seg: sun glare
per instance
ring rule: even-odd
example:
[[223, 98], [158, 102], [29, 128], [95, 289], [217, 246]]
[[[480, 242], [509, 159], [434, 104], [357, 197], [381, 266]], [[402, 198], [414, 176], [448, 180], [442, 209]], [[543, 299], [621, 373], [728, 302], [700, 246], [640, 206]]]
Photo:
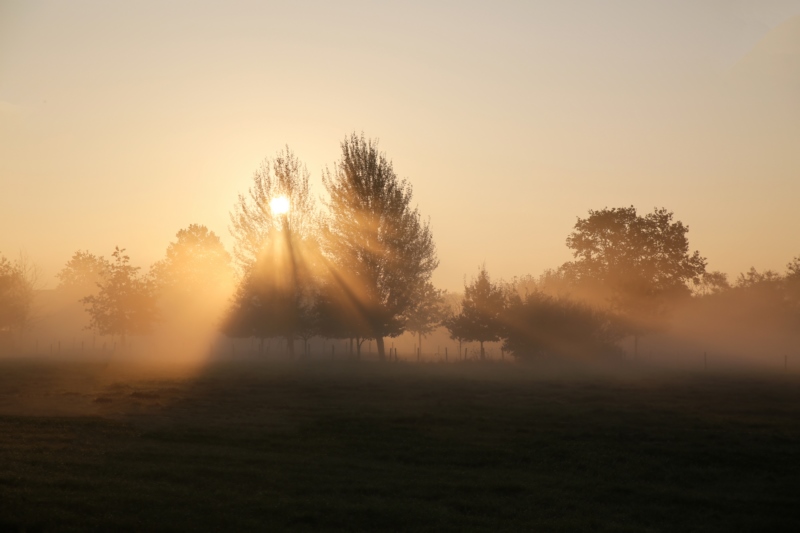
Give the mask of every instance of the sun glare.
[[290, 206], [289, 199], [285, 196], [280, 196], [272, 199], [270, 205], [271, 210], [274, 215], [282, 215], [288, 213]]

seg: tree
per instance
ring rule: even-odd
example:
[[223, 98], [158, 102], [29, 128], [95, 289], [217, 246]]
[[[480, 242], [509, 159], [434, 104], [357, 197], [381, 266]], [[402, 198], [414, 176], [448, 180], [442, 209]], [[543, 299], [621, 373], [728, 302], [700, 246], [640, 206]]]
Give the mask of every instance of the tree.
[[90, 328], [96, 329], [101, 335], [118, 335], [124, 346], [127, 335], [148, 333], [157, 318], [157, 299], [152, 281], [138, 274], [139, 268], [129, 265], [129, 256], [124, 254], [125, 250], [116, 246], [105, 279], [98, 284], [99, 290], [97, 294], [88, 296], [81, 300], [90, 316]]
[[432, 283], [426, 282], [420, 289], [418, 293], [413, 296], [413, 304], [409, 311], [406, 325], [406, 329], [410, 332], [418, 336], [418, 346], [421, 354], [421, 346], [423, 337], [426, 336], [440, 326], [447, 316], [447, 307], [443, 291], [435, 288]]
[[480, 359], [485, 359], [484, 343], [500, 341], [503, 331], [503, 320], [506, 298], [503, 288], [492, 282], [484, 265], [480, 267], [477, 277], [469, 284], [465, 284], [464, 298], [462, 302], [462, 309], [460, 313], [451, 317], [445, 321], [445, 326], [453, 338], [469, 341], [476, 341], [480, 343]]
[[218, 330], [224, 313], [228, 311], [229, 300], [233, 291], [234, 277], [230, 254], [226, 251], [219, 237], [203, 225], [192, 224], [176, 233], [176, 240], [167, 246], [165, 257], [153, 265], [150, 270], [150, 277], [158, 294], [159, 306], [162, 318], [158, 333], [179, 341], [182, 348], [202, 349], [207, 343], [208, 337], [202, 334]]
[[731, 286], [725, 273], [718, 271], [714, 271], [710, 272], [704, 272], [699, 278], [699, 282], [695, 284], [694, 291], [696, 295], [703, 296], [707, 296], [716, 295], [729, 290]]
[[108, 260], [85, 251], [77, 250], [70, 259], [56, 276], [59, 281], [58, 290], [74, 295], [88, 296], [97, 290], [98, 284], [102, 282], [108, 274], [110, 267]]
[[787, 264], [787, 273], [785, 276], [785, 281], [787, 293], [790, 302], [797, 311], [800, 311], [800, 256], [793, 258], [791, 262]]
[[329, 196], [323, 242], [326, 263], [332, 279], [341, 286], [350, 306], [360, 314], [369, 332], [368, 336], [376, 339], [379, 359], [385, 359], [384, 337], [395, 337], [403, 332], [414, 303], [414, 297], [429, 279], [438, 262], [429, 224], [423, 223], [417, 209], [411, 209], [412, 189], [408, 181], [398, 179], [389, 160], [378, 149], [377, 141], [365, 139], [363, 135], [352, 134], [341, 143], [342, 155], [332, 171], [326, 171], [322, 179]]
[[616, 355], [619, 351], [616, 342], [621, 339], [621, 335], [613, 316], [579, 301], [561, 297], [554, 297], [537, 291], [521, 296], [517, 294], [511, 295], [506, 314], [504, 340], [503, 348], [519, 359], [525, 359], [533, 357], [552, 356], [579, 358]]
[[219, 237], [203, 225], [191, 224], [188, 228], [179, 230], [176, 235], [177, 240], [168, 245], [165, 258], [152, 266], [151, 275], [160, 288], [203, 296], [210, 292], [216, 292], [221, 288], [226, 287], [231, 279], [231, 257], [225, 249]]
[[231, 215], [231, 232], [235, 239], [234, 256], [242, 274], [242, 279], [229, 320], [224, 330], [231, 335], [254, 335], [262, 338], [280, 336], [286, 339], [290, 355], [294, 355], [294, 341], [297, 336], [307, 339], [313, 323], [313, 303], [315, 291], [315, 273], [319, 259], [317, 226], [318, 219], [309, 187], [309, 173], [305, 167], [287, 147], [270, 160], [266, 158], [253, 177], [253, 184], [247, 196], [240, 195]]
[[[303, 242], [316, 240], [317, 230], [317, 214], [309, 186], [309, 171], [287, 146], [272, 159], [266, 158], [252, 176], [252, 184], [247, 195], [239, 194], [238, 199], [230, 216], [230, 231], [235, 240], [233, 256], [242, 273], [247, 272], [261, 256], [270, 251], [270, 245], [283, 237], [280, 232], [288, 229], [291, 233], [292, 239]], [[272, 201], [278, 198], [285, 198], [288, 202], [288, 210], [277, 214], [272, 207]]]
[[0, 255], [0, 333], [11, 334], [13, 330], [23, 331], [30, 321], [33, 311], [33, 304], [36, 287], [38, 280], [38, 270], [25, 254], [20, 254], [19, 259], [13, 263], [7, 260], [4, 256]]
[[628, 328], [634, 338], [634, 353], [638, 352], [638, 339], [641, 334], [655, 327], [670, 299], [691, 294], [689, 283], [698, 283], [705, 270], [706, 260], [696, 251], [690, 254], [686, 235], [689, 228], [679, 221], [672, 222], [673, 214], [662, 208], [643, 216], [637, 215], [636, 208], [608, 208], [598, 211], [589, 210], [589, 218], [578, 220], [566, 243], [576, 259], [563, 267], [571, 281], [598, 300], [607, 302], [627, 320]]

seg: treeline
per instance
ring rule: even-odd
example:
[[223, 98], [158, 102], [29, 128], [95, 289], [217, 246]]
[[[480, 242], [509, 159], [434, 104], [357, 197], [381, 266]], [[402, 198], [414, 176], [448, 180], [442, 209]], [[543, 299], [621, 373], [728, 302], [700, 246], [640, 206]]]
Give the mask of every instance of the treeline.
[[[642, 215], [633, 207], [602, 209], [578, 220], [566, 241], [574, 259], [539, 276], [494, 283], [484, 265], [466, 286], [455, 306], [452, 297], [430, 283], [438, 261], [430, 226], [412, 205], [412, 185], [396, 176], [391, 162], [374, 141], [353, 133], [341, 143], [341, 158], [322, 174], [326, 196], [319, 206], [309, 186], [309, 171], [288, 148], [262, 163], [253, 176], [251, 188], [239, 197], [230, 215], [235, 246], [229, 255], [217, 235], [198, 224], [179, 231], [163, 258], [146, 272], [132, 266], [124, 249], [116, 248], [109, 259], [78, 250], [58, 274], [58, 291], [85, 307], [91, 331], [120, 338], [151, 333], [157, 324], [179, 329], [217, 328], [231, 338], [284, 339], [291, 355], [299, 339], [306, 355], [310, 338], [349, 339], [358, 356], [365, 341], [375, 340], [380, 360], [392, 357], [383, 340], [409, 332], [421, 339], [442, 326], [456, 342], [479, 342], [481, 358], [485, 357], [484, 343], [502, 341], [502, 349], [520, 359], [543, 357], [610, 358], [621, 356], [621, 340], [631, 338], [635, 357], [641, 337], [682, 327], [676, 315], [730, 340], [742, 331], [742, 324], [794, 338], [800, 326], [800, 257], [791, 261], [785, 273], [749, 271], [731, 284], [723, 273], [707, 271], [707, 260], [689, 248], [687, 227], [664, 208]], [[0, 333], [22, 330], [30, 323], [35, 282], [29, 262], [0, 259]]]

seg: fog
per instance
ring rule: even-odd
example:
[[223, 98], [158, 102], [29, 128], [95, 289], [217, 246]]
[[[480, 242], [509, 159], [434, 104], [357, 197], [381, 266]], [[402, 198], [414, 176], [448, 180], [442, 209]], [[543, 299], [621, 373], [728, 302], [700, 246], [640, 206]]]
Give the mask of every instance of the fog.
[[[4, 49], [3, 66], [10, 74], [0, 87], [0, 133], [4, 138], [0, 291], [0, 351], [3, 357], [94, 361], [112, 368], [122, 363], [190, 375], [215, 362], [355, 361], [590, 365], [657, 370], [793, 369], [799, 366], [796, 211], [800, 106], [800, 20], [796, 3], [779, 2], [767, 5], [697, 7], [689, 3], [603, 11], [540, 6], [493, 14], [485, 31], [498, 42], [475, 41], [434, 9], [425, 25], [395, 15], [387, 36], [415, 27], [421, 48], [393, 49], [386, 59], [419, 91], [409, 96], [385, 87], [365, 99], [386, 113], [364, 112], [362, 94], [337, 81], [330, 94], [295, 92], [292, 83], [270, 84], [257, 106], [251, 95], [232, 94], [192, 51], [186, 58], [195, 74], [163, 78], [172, 61], [159, 56], [143, 66], [134, 34], [103, 35], [87, 30], [87, 43], [110, 45], [143, 80], [174, 79], [176, 86], [157, 85], [135, 97], [130, 89], [95, 84], [104, 71], [87, 63], [62, 68], [58, 57], [95, 57], [71, 41], [58, 53], [34, 47], [24, 29], [41, 36], [61, 11], [50, 5], [37, 15], [17, 5], [8, 8], [6, 42], [28, 46]], [[223, 131], [237, 118], [252, 138], [239, 149], [215, 137], [156, 143], [163, 131], [180, 131], [194, 110], [212, 108], [208, 130]], [[243, 76], [254, 57], [225, 40], [226, 60], [215, 56], [243, 87], [265, 87], [263, 78]], [[220, 36], [244, 29], [249, 43], [273, 50], [238, 12], [225, 14]], [[55, 64], [62, 91], [48, 102], [33, 66]], [[191, 83], [217, 95], [170, 108], [174, 93]], [[75, 133], [71, 158], [41, 156], [67, 130]], [[250, 105], [262, 119], [283, 102], [298, 116], [262, 124], [239, 108]], [[311, 40], [352, 52], [346, 28]], [[418, 65], [437, 57], [454, 70], [439, 78]], [[460, 52], [432, 37], [439, 26], [465, 48]], [[484, 23], [482, 7], [463, 11], [467, 26]], [[127, 146], [144, 146], [148, 163], [134, 163]], [[296, 110], [324, 111], [324, 128]], [[160, 27], [152, 27], [158, 45], [175, 53]], [[196, 15], [201, 28], [219, 14], [211, 8]], [[281, 61], [317, 64], [295, 50]], [[179, 33], [195, 43], [198, 28], [183, 28]], [[562, 30], [531, 32], [545, 20]], [[130, 29], [117, 12], [108, 26]], [[271, 212], [275, 199], [285, 203], [285, 212]], [[381, 7], [373, 15], [397, 14], [395, 8]], [[294, 43], [295, 38], [279, 33], [275, 42]], [[352, 35], [378, 38], [359, 26]], [[279, 11], [292, 20], [298, 15], [284, 5]], [[313, 85], [305, 75], [295, 78], [298, 85]], [[225, 165], [207, 155], [224, 152]], [[143, 131], [155, 140], [137, 144]], [[352, 83], [367, 87], [361, 72]], [[137, 18], [156, 9], [145, 5]]]

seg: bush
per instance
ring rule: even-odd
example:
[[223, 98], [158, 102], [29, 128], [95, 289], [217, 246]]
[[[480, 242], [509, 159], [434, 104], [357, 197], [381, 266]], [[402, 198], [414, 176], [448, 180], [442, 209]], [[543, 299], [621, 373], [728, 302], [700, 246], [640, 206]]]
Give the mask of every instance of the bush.
[[615, 357], [621, 354], [621, 350], [617, 343], [624, 335], [618, 322], [614, 316], [577, 301], [564, 298], [555, 298], [539, 292], [535, 292], [524, 297], [514, 297], [507, 308], [505, 324], [506, 330], [503, 348], [519, 359], [526, 359], [544, 356], [579, 358]]

